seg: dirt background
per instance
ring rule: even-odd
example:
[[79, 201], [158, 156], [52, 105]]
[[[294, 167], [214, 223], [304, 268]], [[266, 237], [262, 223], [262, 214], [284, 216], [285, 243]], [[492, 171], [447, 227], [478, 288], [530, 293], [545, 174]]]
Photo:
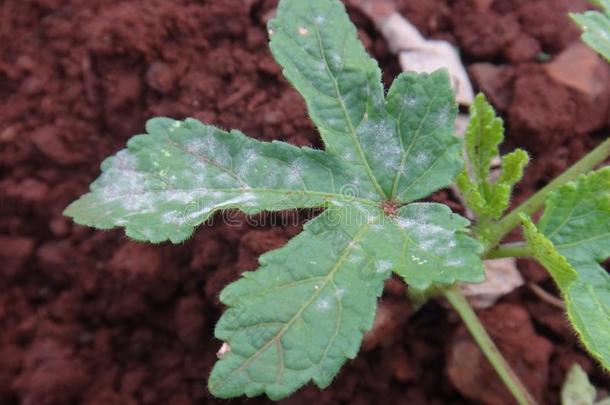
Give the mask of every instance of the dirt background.
[[[44, 405], [49, 404], [172, 404], [215, 403], [204, 386], [220, 344], [211, 333], [223, 309], [217, 298], [221, 288], [245, 270], [255, 269], [259, 254], [278, 247], [299, 231], [303, 214], [294, 214], [297, 225], [206, 226], [184, 245], [144, 245], [127, 240], [120, 231], [100, 232], [73, 225], [60, 214], [70, 201], [86, 191], [88, 183], [98, 175], [101, 159], [121, 148], [132, 134], [142, 131], [145, 120], [152, 116], [193, 117], [227, 128], [237, 128], [262, 140], [281, 139], [300, 145], [320, 145], [319, 137], [307, 118], [302, 100], [287, 84], [267, 50], [265, 25], [276, 0], [191, 1], [187, 0], [0, 0], [0, 404]], [[460, 48], [477, 89], [484, 89], [508, 123], [508, 147], [525, 146], [531, 153], [534, 161], [515, 201], [542, 185], [606, 136], [610, 121], [610, 71], [588, 52], [572, 58], [579, 33], [564, 14], [569, 10], [584, 10], [585, 1], [549, 0], [399, 0], [401, 11], [427, 35], [449, 40]], [[510, 403], [510, 399], [470, 339], [454, 313], [434, 301], [415, 314], [409, 310], [401, 283], [389, 280], [375, 326], [357, 359], [348, 363], [328, 390], [306, 387], [283, 404], [375, 403], [379, 402], [421, 404]], [[604, 393], [610, 390], [610, 381], [580, 348], [560, 309], [523, 287], [480, 315], [519, 374], [541, 402], [555, 405], [567, 368], [578, 361]], [[350, 12], [368, 49], [380, 60], [387, 85], [400, 70], [394, 57], [365, 15], [350, 7]], [[528, 261], [519, 262], [524, 278], [555, 294], [552, 284], [544, 272]], [[434, 197], [459, 209], [453, 197], [443, 191]], [[249, 404], [267, 403], [266, 398], [247, 400]], [[548, 61], [564, 60], [558, 70]]]

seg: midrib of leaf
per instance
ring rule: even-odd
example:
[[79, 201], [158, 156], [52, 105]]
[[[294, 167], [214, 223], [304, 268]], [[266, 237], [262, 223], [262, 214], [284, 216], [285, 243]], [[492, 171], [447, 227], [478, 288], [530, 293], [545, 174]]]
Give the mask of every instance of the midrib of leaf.
[[[329, 66], [328, 59], [324, 49], [322, 40], [319, 29], [316, 24], [311, 24], [313, 25], [321, 56], [324, 62], [326, 71], [327, 71], [333, 83], [336, 95], [336, 98], [340, 104], [342, 112], [348, 125], [349, 130], [349, 134], [356, 147], [358, 154], [367, 174], [367, 175], [382, 198], [387, 200], [387, 196], [374, 175], [358, 139], [355, 129], [346, 107], [336, 78]], [[310, 14], [312, 21], [315, 17], [313, 11], [309, 6]], [[367, 109], [368, 107], [368, 99], [367, 101]], [[366, 117], [367, 112], [365, 112]]]
[[[571, 215], [581, 206], [584, 201], [585, 203], [585, 198], [586, 194], [582, 193], [579, 198], [579, 199], [578, 203], [573, 206], [570, 210], [569, 214], [565, 216], [564, 220], [554, 229], [554, 231], [547, 235], [545, 236], [549, 239], [553, 239], [551, 238], [558, 233], [569, 221], [574, 219]], [[540, 231], [544, 233], [544, 230]], [[555, 245], [558, 246], [560, 245]]]
[[[154, 190], [148, 190], [141, 192], [137, 192], [121, 194], [116, 194], [115, 197], [118, 198], [136, 195], [142, 195], [169, 192], [198, 192], [202, 191], [234, 193], [275, 194], [293, 195], [298, 194], [306, 196], [313, 196], [334, 199], [337, 201], [347, 200], [348, 201], [355, 201], [371, 207], [378, 207], [378, 202], [358, 197], [350, 196], [338, 193], [331, 193], [306, 190], [292, 189], [275, 189], [253, 188], [219, 188], [202, 187], [198, 188], [170, 188]], [[103, 202], [97, 202], [89, 205], [89, 207], [97, 207], [106, 203]], [[222, 206], [221, 202], [218, 206]]]
[[608, 232], [588, 238], [577, 241], [564, 244], [557, 244], [556, 247], [562, 249], [580, 245], [589, 242], [604, 238], [608, 236], [610, 236], [610, 232]]
[[[334, 283], [333, 278], [335, 274], [341, 267], [358, 241], [363, 238], [371, 225], [371, 221], [367, 221], [360, 229], [357, 233], [347, 245], [335, 264], [327, 276], [323, 278], [323, 282], [309, 300], [306, 301], [297, 312], [285, 325], [281, 330], [262, 347], [246, 360], [241, 366], [234, 370], [222, 381], [213, 386], [213, 390], [217, 390], [235, 375], [242, 372], [263, 353], [267, 351], [273, 344], [281, 344], [281, 338], [288, 330], [301, 316], [306, 309], [317, 299], [324, 289], [330, 283]], [[326, 353], [336, 337], [336, 332], [324, 352]]]
[[[402, 176], [405, 164], [408, 157], [412, 149], [419, 137], [421, 133], [421, 129], [429, 114], [432, 106], [435, 99], [438, 94], [438, 90], [436, 90], [433, 95], [430, 102], [427, 107], [424, 115], [420, 121], [418, 128], [415, 135], [411, 141], [407, 150], [403, 152], [400, 167], [396, 174], [392, 189], [391, 196], [392, 199], [396, 197], [396, 195], [400, 179]], [[396, 126], [401, 149], [404, 149], [404, 147], [402, 135], [403, 135], [400, 123], [404, 114], [406, 109], [403, 109], [397, 120]]]

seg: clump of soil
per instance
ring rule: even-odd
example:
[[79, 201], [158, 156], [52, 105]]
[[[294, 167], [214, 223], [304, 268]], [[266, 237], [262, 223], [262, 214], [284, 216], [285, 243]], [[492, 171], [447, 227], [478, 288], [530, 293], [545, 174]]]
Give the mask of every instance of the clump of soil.
[[[129, 136], [142, 131], [146, 118], [156, 115], [196, 118], [226, 128], [237, 128], [261, 140], [281, 139], [299, 145], [322, 146], [298, 94], [289, 87], [267, 49], [266, 24], [276, 0], [187, 1], [31, 0], [0, 3], [0, 257], [4, 266], [0, 276], [0, 404], [185, 404], [214, 402], [204, 386], [220, 343], [213, 339], [213, 326], [222, 310], [217, 293], [243, 271], [256, 269], [258, 255], [281, 246], [299, 231], [307, 213], [260, 215], [257, 225], [245, 220], [241, 226], [218, 223], [201, 228], [186, 244], [151, 246], [128, 241], [120, 231], [100, 232], [76, 226], [60, 214], [68, 203], [87, 190], [87, 185], [97, 176], [102, 159], [123, 147]], [[600, 140], [595, 134], [608, 125], [608, 88], [592, 96], [556, 80], [539, 61], [546, 54], [555, 59], [577, 40], [577, 31], [568, 27], [565, 10], [584, 7], [583, 2], [549, 0], [527, 1], [400, 0], [401, 10], [429, 36], [447, 39], [461, 47], [474, 79], [506, 117], [510, 146], [526, 145], [536, 159], [517, 199], [544, 183]], [[458, 348], [468, 340], [455, 315], [434, 301], [413, 315], [408, 308], [400, 281], [389, 280], [373, 333], [368, 334], [360, 356], [346, 365], [331, 387], [321, 393], [310, 385], [284, 403], [370, 403], [380, 401], [416, 403], [468, 403], [474, 399], [493, 403], [498, 396], [508, 399], [499, 387], [480, 392], [467, 379], [491, 373], [482, 359], [465, 364]], [[523, 289], [506, 298], [504, 305], [485, 311], [482, 316], [513, 363], [540, 399], [555, 404], [560, 383], [572, 362], [580, 362], [599, 385], [610, 389], [609, 381], [578, 346], [560, 311]], [[398, 65], [368, 19], [350, 8], [365, 45], [380, 60], [387, 85], [399, 71]], [[531, 340], [542, 350], [524, 357]], [[447, 191], [435, 197], [456, 207]], [[544, 274], [535, 281], [553, 288]], [[532, 325], [522, 330], [509, 325]], [[262, 397], [248, 403], [268, 402]]]

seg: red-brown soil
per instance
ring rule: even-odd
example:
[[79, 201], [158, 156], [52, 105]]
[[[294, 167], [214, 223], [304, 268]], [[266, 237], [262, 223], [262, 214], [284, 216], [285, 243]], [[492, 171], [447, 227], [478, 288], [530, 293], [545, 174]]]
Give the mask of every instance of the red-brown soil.
[[[282, 139], [296, 144], [321, 146], [298, 94], [288, 87], [267, 49], [265, 24], [276, 0], [193, 1], [189, 0], [0, 0], [0, 294], [0, 403], [33, 405], [70, 404], [171, 404], [214, 403], [204, 385], [220, 344], [211, 333], [223, 309], [217, 299], [219, 291], [243, 271], [256, 268], [258, 255], [283, 244], [299, 231], [304, 214], [288, 214], [291, 225], [271, 226], [273, 215], [261, 215], [261, 225], [230, 226], [219, 223], [198, 230], [192, 240], [180, 245], [145, 245], [126, 240], [121, 231], [99, 232], [74, 225], [60, 214], [67, 204], [85, 191], [104, 157], [122, 148], [128, 137], [143, 130], [144, 121], [151, 116], [193, 117], [227, 128], [238, 128], [258, 139]], [[525, 146], [533, 154], [533, 164], [516, 200], [538, 188], [597, 143], [610, 123], [608, 81], [592, 96], [552, 79], [540, 59], [557, 56], [577, 40], [578, 32], [565, 17], [566, 10], [583, 10], [585, 1], [551, 0], [400, 0], [401, 10], [427, 35], [448, 40], [460, 47], [478, 88], [483, 88], [506, 119], [510, 137], [506, 147]], [[418, 312], [410, 311], [400, 282], [392, 279], [382, 300], [376, 326], [357, 359], [347, 364], [331, 387], [321, 393], [313, 386], [302, 390], [283, 403], [407, 403], [411, 404], [510, 403], [509, 397], [472, 344], [454, 312], [433, 301]], [[610, 382], [578, 345], [561, 312], [523, 287], [480, 315], [492, 334], [538, 400], [557, 404], [560, 384], [572, 362], [581, 363], [599, 387], [610, 391]], [[349, 9], [368, 48], [380, 61], [388, 84], [400, 70], [372, 23], [354, 9]], [[520, 263], [525, 278], [553, 292], [552, 283], [539, 268], [526, 261]], [[457, 206], [445, 191], [437, 198]], [[503, 66], [497, 69], [474, 64], [482, 62]], [[252, 404], [268, 402], [261, 398], [247, 401]]]

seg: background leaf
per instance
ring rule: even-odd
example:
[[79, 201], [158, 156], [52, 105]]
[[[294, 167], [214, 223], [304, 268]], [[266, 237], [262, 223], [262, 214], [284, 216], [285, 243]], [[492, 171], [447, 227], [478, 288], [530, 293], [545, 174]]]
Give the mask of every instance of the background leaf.
[[[610, 293], [610, 275], [599, 263], [610, 257], [610, 168], [606, 167], [565, 185], [559, 189], [548, 198], [544, 213], [539, 223], [539, 233], [533, 224], [526, 222], [526, 230], [525, 234], [534, 250], [536, 258], [541, 261], [553, 276], [563, 293], [570, 319], [585, 346], [606, 368], [610, 369]], [[572, 276], [566, 276], [571, 270]]]
[[610, 63], [610, 0], [597, 0], [591, 2], [602, 8], [604, 12], [590, 11], [580, 14], [570, 14], [571, 17], [584, 31], [581, 37], [584, 42], [607, 59]]

